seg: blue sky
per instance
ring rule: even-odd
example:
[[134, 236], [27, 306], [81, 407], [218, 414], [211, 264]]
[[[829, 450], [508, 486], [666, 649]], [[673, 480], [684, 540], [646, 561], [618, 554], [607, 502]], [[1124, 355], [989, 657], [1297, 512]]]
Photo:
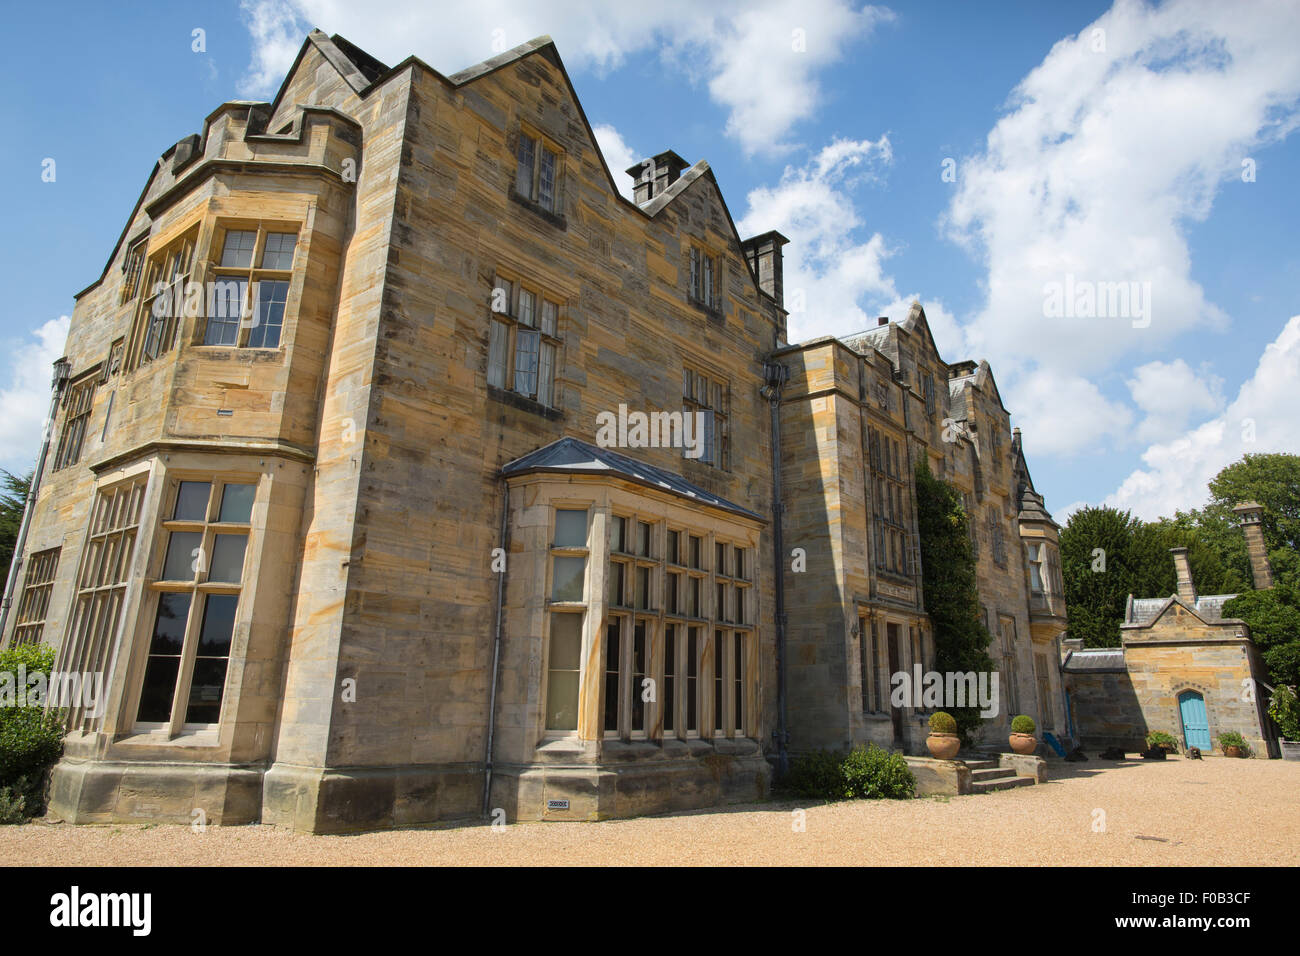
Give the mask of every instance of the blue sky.
[[[1207, 478], [1244, 452], [1300, 450], [1294, 383], [1300, 376], [1300, 249], [1299, 59], [1300, 7], [1294, 4], [914, 3], [867, 6], [842, 0], [773, 0], [745, 5], [667, 0], [651, 5], [393, 0], [252, 0], [236, 3], [22, 5], [7, 13], [11, 45], [3, 66], [13, 95], [0, 108], [7, 132], [0, 155], [9, 228], [0, 233], [13, 307], [0, 316], [1, 467], [26, 471], [35, 457], [48, 398], [49, 362], [59, 355], [73, 294], [96, 279], [157, 156], [228, 98], [270, 98], [310, 26], [341, 34], [391, 64], [412, 52], [448, 74], [544, 32], [554, 37], [613, 169], [664, 149], [710, 162], [743, 233], [779, 228], [787, 235], [787, 292], [802, 290], [807, 308], [791, 316], [792, 338], [849, 333], [886, 314], [901, 319], [914, 296], [924, 303], [945, 359], [988, 358], [1025, 444], [1036, 483], [1058, 516], [1078, 503], [1115, 503], [1149, 517], [1202, 503]], [[1046, 314], [1047, 287], [1068, 275], [1074, 283], [1123, 283], [1149, 295], [1149, 314], [1066, 318]], [[41, 181], [46, 158], [55, 160], [55, 182]], [[194, 29], [204, 30], [204, 52], [192, 50]]]

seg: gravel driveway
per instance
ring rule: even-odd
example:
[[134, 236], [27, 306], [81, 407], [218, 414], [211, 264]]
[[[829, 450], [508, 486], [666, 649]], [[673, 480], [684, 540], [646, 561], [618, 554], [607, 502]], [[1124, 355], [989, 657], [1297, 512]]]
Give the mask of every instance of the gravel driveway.
[[[863, 801], [824, 805], [773, 801], [670, 816], [590, 823], [535, 823], [493, 828], [481, 825], [391, 831], [350, 836], [308, 836], [260, 826], [212, 828], [198, 834], [183, 826], [114, 825], [83, 827], [37, 823], [0, 829], [0, 863], [11, 864], [116, 866], [133, 865], [662, 865], [666, 864], [747, 865], [1254, 865], [1295, 866], [1300, 864], [1300, 763], [1219, 758], [1198, 761], [1053, 763], [1049, 784], [981, 795], [901, 801]], [[795, 832], [796, 810], [805, 810], [803, 832]]]

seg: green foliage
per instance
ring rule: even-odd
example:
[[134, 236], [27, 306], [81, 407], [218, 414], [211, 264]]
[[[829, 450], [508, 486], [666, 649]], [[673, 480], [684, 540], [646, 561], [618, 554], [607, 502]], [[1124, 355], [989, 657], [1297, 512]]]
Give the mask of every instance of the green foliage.
[[[940, 672], [991, 672], [995, 667], [987, 651], [991, 637], [982, 620], [976, 583], [976, 569], [961, 495], [949, 484], [934, 477], [924, 459], [916, 468], [916, 487], [924, 604], [933, 628], [935, 645], [935, 669]], [[964, 745], [969, 746], [982, 720], [977, 706], [955, 709], [951, 712]]]
[[865, 748], [858, 746], [847, 754], [823, 750], [797, 756], [791, 761], [789, 770], [779, 784], [780, 789], [792, 795], [828, 800], [839, 800], [859, 798], [876, 799], [884, 798], [905, 799], [912, 797], [915, 789], [915, 779], [902, 755], [885, 751], [872, 744]]
[[[21, 818], [43, 812], [45, 783], [49, 770], [62, 754], [64, 730], [62, 710], [46, 710], [37, 705], [0, 706], [0, 822], [21, 822]], [[37, 673], [49, 675], [54, 665], [56, 651], [47, 645], [24, 645], [0, 651], [0, 678], [10, 673], [16, 683], [22, 666], [28, 687]]]
[[845, 796], [851, 798], [880, 799], [910, 799], [915, 793], [915, 779], [902, 754], [885, 751], [873, 744], [865, 748], [857, 747], [844, 758], [842, 769]]
[[0, 568], [7, 577], [32, 476], [16, 476], [0, 468]]
[[941, 734], [957, 734], [957, 723], [951, 715], [945, 712], [937, 711], [929, 717], [929, 728], [932, 733]]
[[1300, 589], [1290, 584], [1278, 583], [1271, 589], [1260, 591], [1246, 591], [1224, 604], [1223, 613], [1225, 617], [1243, 619], [1249, 627], [1251, 638], [1259, 649], [1269, 675], [1269, 682], [1275, 685], [1300, 684]]
[[[1206, 540], [1186, 516], [1147, 523], [1113, 507], [1085, 508], [1072, 514], [1059, 539], [1070, 636], [1082, 638], [1087, 647], [1118, 646], [1127, 597], [1165, 597], [1177, 591], [1176, 571], [1170, 548], [1186, 547], [1194, 581], [1199, 593], [1237, 593], [1249, 582]], [[1104, 552], [1104, 564], [1098, 559], [1097, 550]]]
[[1294, 690], [1290, 687], [1284, 685], [1276, 688], [1271, 697], [1268, 709], [1269, 716], [1277, 725], [1284, 741], [1300, 741], [1300, 703]]
[[1032, 735], [1036, 732], [1036, 724], [1030, 716], [1021, 714], [1014, 717], [1011, 722], [1011, 732]]
[[1219, 733], [1219, 742], [1225, 753], [1229, 747], [1237, 747], [1248, 753], [1249, 748], [1246, 742], [1240, 733], [1232, 731], [1228, 731]]
[[1159, 748], [1170, 749], [1176, 749], [1177, 745], [1176, 739], [1168, 733], [1159, 731], [1153, 731], [1148, 734], [1146, 738], [1146, 744], [1149, 749]]

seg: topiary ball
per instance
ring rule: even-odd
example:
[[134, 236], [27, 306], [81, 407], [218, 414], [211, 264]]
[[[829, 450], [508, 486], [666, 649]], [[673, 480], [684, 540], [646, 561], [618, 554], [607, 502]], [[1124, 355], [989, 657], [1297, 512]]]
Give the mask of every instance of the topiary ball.
[[940, 711], [931, 715], [929, 719], [929, 728], [931, 733], [942, 734], [957, 734], [957, 725], [955, 720], [950, 714]]
[[1011, 723], [1011, 729], [1013, 733], [1027, 734], [1032, 735], [1036, 729], [1036, 725], [1033, 719], [1027, 715], [1022, 714], [1014, 717]]

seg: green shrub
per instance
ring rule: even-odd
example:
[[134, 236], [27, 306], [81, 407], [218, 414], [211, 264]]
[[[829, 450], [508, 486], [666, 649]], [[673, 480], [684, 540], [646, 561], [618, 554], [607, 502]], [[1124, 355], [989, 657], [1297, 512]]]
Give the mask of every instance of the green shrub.
[[1300, 703], [1294, 690], [1283, 684], [1273, 692], [1268, 709], [1269, 716], [1276, 723], [1283, 738], [1288, 741], [1300, 741]]
[[1162, 748], [1167, 749], [1176, 749], [1177, 745], [1176, 739], [1167, 732], [1153, 731], [1147, 735], [1146, 740], [1148, 749]]
[[841, 770], [842, 758], [840, 754], [825, 749], [799, 755], [792, 758], [787, 773], [778, 783], [778, 788], [795, 796], [829, 799], [843, 799]]
[[[44, 812], [44, 792], [49, 770], [62, 754], [64, 730], [63, 711], [34, 705], [16, 706], [0, 706], [0, 823], [14, 823]], [[55, 650], [45, 645], [23, 645], [0, 651], [0, 681], [7, 672], [15, 682], [22, 672], [30, 688], [33, 676], [39, 673], [49, 675], [54, 666]]]
[[844, 758], [842, 769], [844, 796], [851, 798], [882, 799], [908, 799], [914, 796], [916, 781], [902, 754], [884, 751], [873, 744], [865, 748], [857, 747]]
[[1014, 733], [1027, 734], [1031, 735], [1035, 733], [1036, 725], [1032, 718], [1024, 714], [1013, 717], [1011, 724], [1011, 731]]
[[1227, 748], [1234, 747], [1241, 748], [1244, 752], [1249, 752], [1249, 747], [1239, 732], [1228, 731], [1219, 733], [1219, 742], [1226, 755]]
[[903, 755], [887, 752], [872, 744], [865, 747], [856, 747], [847, 754], [824, 750], [798, 756], [793, 759], [785, 778], [778, 782], [777, 789], [794, 796], [836, 801], [857, 798], [878, 799], [882, 798], [905, 799], [912, 797], [915, 789], [915, 779]]
[[954, 718], [946, 712], [938, 711], [931, 715], [929, 719], [929, 728], [932, 733], [941, 734], [957, 734], [957, 724]]

